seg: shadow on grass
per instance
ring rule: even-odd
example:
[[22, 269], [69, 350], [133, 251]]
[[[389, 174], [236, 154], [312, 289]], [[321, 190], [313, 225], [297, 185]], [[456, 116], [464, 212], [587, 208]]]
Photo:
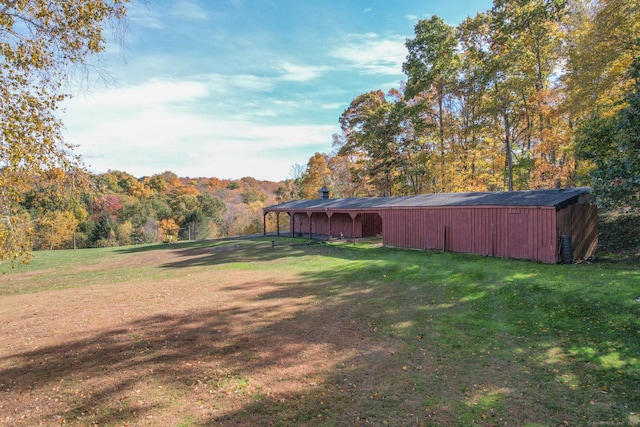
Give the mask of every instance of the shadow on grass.
[[171, 250], [194, 249], [208, 247], [218, 244], [224, 244], [231, 241], [235, 241], [237, 239], [208, 239], [210, 240], [187, 241], [180, 241], [172, 244], [164, 243], [145, 244], [122, 247], [115, 250], [116, 253], [123, 254], [131, 254], [148, 252], [153, 251], [166, 251]]
[[[188, 417], [188, 425], [506, 425], [582, 425], [603, 422], [635, 423], [640, 401], [640, 339], [640, 304], [633, 299], [640, 296], [639, 272], [603, 266], [556, 266], [446, 254], [356, 247], [304, 246], [271, 246], [268, 240], [173, 247], [185, 259], [161, 265], [167, 270], [250, 262], [251, 269], [288, 258], [311, 264], [308, 269], [298, 268], [299, 282], [274, 281], [274, 289], [253, 296], [242, 292], [255, 286], [254, 281], [238, 282], [224, 290], [236, 296], [235, 305], [168, 315], [154, 315], [75, 341], [0, 358], [0, 380], [7, 401], [24, 399], [29, 408], [25, 423], [36, 421], [107, 425], [177, 421], [157, 418], [166, 412]], [[38, 412], [36, 397], [61, 402], [47, 407], [48, 413]]]

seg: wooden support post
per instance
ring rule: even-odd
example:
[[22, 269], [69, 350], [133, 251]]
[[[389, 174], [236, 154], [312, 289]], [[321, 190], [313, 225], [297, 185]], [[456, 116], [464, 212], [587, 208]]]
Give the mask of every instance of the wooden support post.
[[356, 241], [355, 224], [355, 218], [356, 216], [350, 214], [352, 221], [352, 230], [353, 242], [354, 246], [356, 245]]

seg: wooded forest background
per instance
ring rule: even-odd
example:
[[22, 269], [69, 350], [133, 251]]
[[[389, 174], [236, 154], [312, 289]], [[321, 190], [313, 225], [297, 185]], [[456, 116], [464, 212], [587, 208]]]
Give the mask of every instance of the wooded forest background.
[[32, 249], [94, 247], [249, 234], [263, 231], [262, 207], [294, 199], [317, 197], [320, 186], [328, 186], [332, 197], [393, 196], [436, 192], [499, 191], [591, 185], [603, 205], [637, 209], [640, 203], [640, 6], [637, 0], [495, 0], [492, 9], [467, 19], [455, 28], [436, 16], [417, 22], [414, 37], [406, 41], [408, 55], [403, 65], [406, 81], [386, 93], [376, 88], [355, 98], [338, 119], [342, 130], [327, 142], [331, 152], [313, 154], [306, 165], [293, 165], [288, 180], [277, 183], [247, 177], [236, 180], [180, 177], [169, 171], [140, 179], [120, 170], [94, 175], [79, 167], [50, 167], [27, 182], [14, 199], [13, 223], [22, 225], [24, 239]]

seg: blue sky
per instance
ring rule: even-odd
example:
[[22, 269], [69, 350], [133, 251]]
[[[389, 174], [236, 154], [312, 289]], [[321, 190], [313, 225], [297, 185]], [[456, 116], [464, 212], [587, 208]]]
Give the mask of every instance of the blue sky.
[[274, 181], [287, 179], [294, 164], [304, 165], [315, 152], [332, 152], [332, 134], [339, 132], [338, 118], [355, 97], [371, 90], [397, 88], [404, 79], [402, 63], [406, 56], [405, 39], [413, 37], [413, 28], [418, 20], [438, 15], [453, 25], [491, 7], [491, 0], [402, 0], [394, 2], [387, 0], [133, 0], [129, 7], [129, 29], [124, 38], [124, 47], [114, 41], [94, 63], [107, 71], [111, 78], [108, 84], [97, 79], [97, 73], [89, 74], [89, 90], [75, 91], [72, 99], [65, 103], [65, 140], [78, 146], [76, 150], [92, 172], [125, 171], [139, 177], [170, 171], [185, 177], [212, 177], [236, 179], [245, 176]]

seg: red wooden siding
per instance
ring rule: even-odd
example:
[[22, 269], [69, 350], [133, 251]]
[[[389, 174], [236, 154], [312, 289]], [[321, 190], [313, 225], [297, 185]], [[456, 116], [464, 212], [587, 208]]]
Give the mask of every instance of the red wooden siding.
[[[340, 237], [342, 232], [343, 237], [352, 237], [353, 231], [353, 227], [352, 220], [350, 215], [345, 213], [334, 213], [331, 217], [331, 226], [332, 228], [331, 233], [332, 237]], [[359, 221], [356, 224], [356, 237], [360, 237], [359, 228]]]
[[452, 207], [392, 209], [381, 211], [384, 226], [383, 241], [384, 245], [420, 249], [431, 249], [470, 253], [493, 256], [534, 260], [551, 263], [555, 263], [557, 259], [556, 248], [556, 212], [554, 207], [458, 207]]
[[[311, 213], [311, 222], [306, 212], [295, 212], [293, 215], [293, 226], [294, 236], [308, 236], [310, 231], [313, 236], [327, 236], [338, 237], [341, 235], [345, 237], [354, 237], [358, 238], [375, 236], [382, 233], [382, 220], [379, 214], [375, 213], [352, 213], [356, 216], [353, 220], [350, 213], [331, 213], [330, 225], [328, 213], [322, 212], [315, 212]], [[311, 224], [311, 230], [308, 228]]]
[[382, 234], [383, 231], [382, 226], [382, 220], [380, 216], [376, 213], [362, 213], [358, 216], [360, 216], [362, 224], [362, 237], [373, 237]]
[[303, 233], [309, 233], [308, 226], [308, 215], [305, 213], [294, 213], [292, 216], [292, 227], [293, 225], [292, 231], [294, 236], [299, 236]]
[[329, 235], [329, 221], [327, 215], [323, 213], [312, 213], [312, 219], [311, 223], [312, 227], [312, 235]]
[[[358, 214], [353, 222], [349, 213], [333, 213], [331, 217], [331, 229], [329, 229], [329, 218], [327, 214], [323, 212], [313, 212], [311, 215], [311, 234], [314, 236], [327, 236], [338, 237], [342, 234], [345, 237], [354, 237], [354, 231], [356, 239], [376, 234], [363, 234], [363, 217], [368, 221], [373, 221], [373, 217], [380, 217], [376, 214]], [[307, 213], [303, 212], [297, 212], [293, 214], [294, 220], [294, 236], [309, 237], [309, 217]], [[376, 223], [372, 224], [368, 224], [369, 229], [375, 229]], [[377, 224], [381, 225], [381, 220], [377, 220]]]
[[304, 236], [308, 238], [310, 231], [312, 235], [328, 235], [329, 231], [329, 224], [327, 214], [316, 212], [311, 213], [311, 217], [305, 212], [297, 212], [293, 214], [294, 222], [294, 236]]

